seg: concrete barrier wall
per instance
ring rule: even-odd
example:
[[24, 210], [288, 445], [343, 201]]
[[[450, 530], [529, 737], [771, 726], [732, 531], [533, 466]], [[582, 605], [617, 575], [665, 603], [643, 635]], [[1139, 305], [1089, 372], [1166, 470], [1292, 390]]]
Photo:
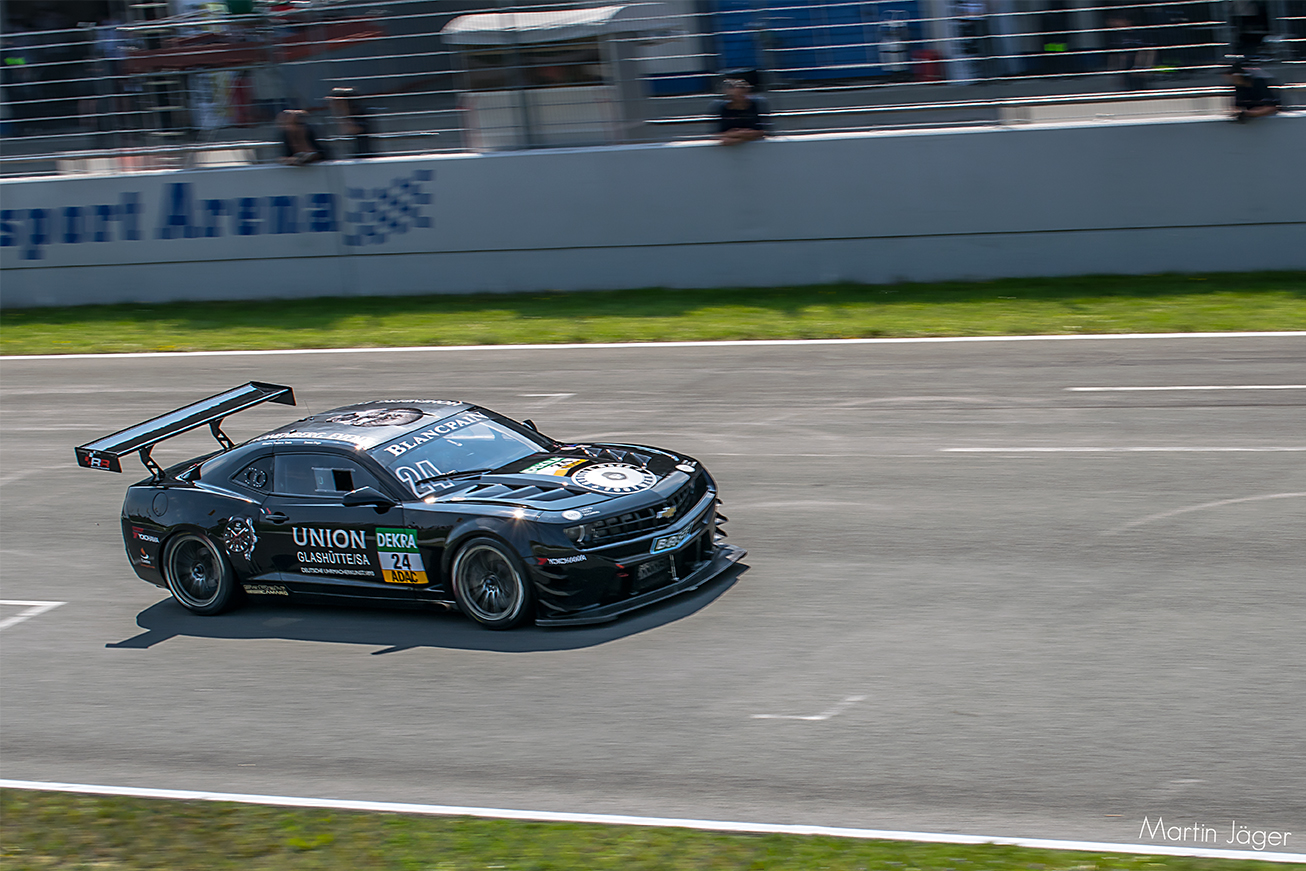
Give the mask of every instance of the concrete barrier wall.
[[807, 136], [726, 149], [705, 143], [386, 159], [295, 168], [273, 166], [5, 182], [0, 190], [0, 299], [5, 307], [142, 301], [642, 287], [761, 286], [842, 281], [891, 282], [1093, 273], [1306, 269], [1306, 116], [1281, 116], [1242, 126], [1215, 120]]

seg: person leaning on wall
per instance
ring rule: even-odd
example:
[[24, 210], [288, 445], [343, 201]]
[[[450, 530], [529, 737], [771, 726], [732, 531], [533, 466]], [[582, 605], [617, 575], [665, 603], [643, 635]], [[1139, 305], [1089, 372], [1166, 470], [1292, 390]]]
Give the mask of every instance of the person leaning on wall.
[[1257, 65], [1241, 60], [1234, 60], [1226, 74], [1234, 88], [1234, 112], [1231, 120], [1240, 122], [1275, 114], [1279, 111], [1280, 101], [1271, 86], [1269, 76]]
[[314, 131], [307, 121], [307, 113], [301, 110], [284, 110], [277, 117], [282, 136], [282, 153], [281, 162], [286, 165], [301, 166], [330, 159], [330, 155], [318, 140]]
[[717, 141], [723, 145], [736, 145], [763, 139], [769, 132], [768, 108], [765, 99], [751, 93], [752, 88], [747, 80], [739, 78], [729, 78], [724, 81], [725, 96], [714, 103], [712, 111], [717, 118]]

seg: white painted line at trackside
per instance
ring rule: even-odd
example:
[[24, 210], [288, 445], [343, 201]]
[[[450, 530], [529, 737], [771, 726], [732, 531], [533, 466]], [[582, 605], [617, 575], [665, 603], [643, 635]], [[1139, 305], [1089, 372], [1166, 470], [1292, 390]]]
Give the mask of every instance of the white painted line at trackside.
[[0, 631], [8, 628], [67, 603], [55, 601], [4, 600], [0, 600], [0, 606], [17, 607], [25, 607], [23, 611], [0, 621]]
[[974, 845], [993, 844], [1041, 849], [1306, 863], [1306, 853], [1216, 849], [1173, 846], [1002, 837], [787, 824], [773, 824], [602, 814], [592, 814], [314, 798], [109, 786], [0, 779], [0, 788], [5, 788], [85, 794], [195, 801], [211, 801], [276, 806], [533, 821], [677, 828], [733, 833], [809, 835], [864, 839]]
[[1179, 446], [1141, 446], [1137, 447], [963, 447], [941, 448], [939, 452], [968, 453], [1202, 453], [1223, 452], [1246, 453], [1306, 452], [1306, 446], [1227, 447]]
[[1273, 500], [1299, 498], [1306, 497], [1306, 492], [1286, 492], [1221, 500], [1184, 507], [1154, 514], [1124, 524], [1102, 533], [1104, 536], [1116, 534], [1152, 522], [1192, 512], [1238, 504]]
[[1233, 390], [1306, 390], [1306, 385], [1218, 385], [1184, 386], [1092, 386], [1064, 388], [1068, 391], [1079, 392], [1130, 392], [1153, 391], [1210, 391]]
[[789, 715], [767, 714], [755, 714], [751, 715], [753, 719], [767, 719], [813, 721], [822, 721], [830, 719], [838, 715], [856, 703], [865, 700], [866, 696], [858, 695], [849, 696], [838, 702], [830, 709], [821, 713], [813, 715]]
[[18, 355], [0, 357], [4, 361], [47, 360], [125, 359], [230, 356], [278, 356], [320, 354], [380, 354], [426, 352], [643, 349], [652, 348], [807, 346], [824, 345], [968, 343], [1145, 339], [1181, 339], [1306, 337], [1306, 331], [1267, 331], [1257, 332], [1171, 333], [1149, 334], [1083, 334], [1027, 336], [984, 336], [771, 340], [735, 340], [613, 343], [570, 343], [546, 344], [337, 348], [152, 352]]

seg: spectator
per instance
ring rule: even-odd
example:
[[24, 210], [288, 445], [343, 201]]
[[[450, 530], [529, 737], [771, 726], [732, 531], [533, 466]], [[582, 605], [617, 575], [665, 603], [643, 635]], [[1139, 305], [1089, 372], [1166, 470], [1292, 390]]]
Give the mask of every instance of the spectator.
[[1238, 60], [1233, 62], [1227, 74], [1234, 87], [1234, 109], [1233, 120], [1242, 122], [1255, 118], [1276, 114], [1279, 110], [1280, 101], [1271, 86], [1269, 78], [1260, 67], [1247, 65], [1244, 61]]
[[366, 109], [358, 101], [353, 88], [338, 87], [333, 89], [329, 98], [332, 111], [343, 133], [353, 139], [353, 157], [358, 159], [374, 157], [374, 153], [371, 141], [371, 132], [370, 120], [366, 114]]
[[326, 150], [319, 142], [312, 128], [307, 122], [307, 113], [301, 110], [283, 110], [278, 117], [278, 124], [282, 132], [283, 155], [280, 161], [286, 165], [299, 166], [330, 159]]
[[724, 80], [725, 98], [714, 103], [713, 110], [718, 119], [717, 141], [724, 145], [736, 145], [762, 139], [768, 134], [769, 124], [765, 99], [751, 94], [751, 85], [744, 79], [733, 78]]
[[1123, 73], [1123, 86], [1128, 89], [1141, 89], [1147, 86], [1149, 73], [1156, 65], [1156, 49], [1146, 44], [1141, 35], [1143, 31], [1135, 30], [1129, 17], [1124, 12], [1118, 12], [1107, 19], [1107, 43], [1111, 52], [1108, 68]]

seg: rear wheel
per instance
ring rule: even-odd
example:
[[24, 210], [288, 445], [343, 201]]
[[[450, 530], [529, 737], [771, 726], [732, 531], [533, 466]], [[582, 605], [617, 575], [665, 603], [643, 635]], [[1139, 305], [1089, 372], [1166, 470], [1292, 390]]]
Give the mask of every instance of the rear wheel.
[[463, 612], [475, 621], [491, 629], [510, 629], [527, 621], [533, 614], [533, 596], [519, 559], [500, 543], [490, 538], [476, 538], [466, 543], [455, 556], [452, 567], [452, 584], [455, 598]]
[[209, 615], [221, 613], [231, 605], [236, 591], [236, 583], [234, 573], [228, 561], [208, 537], [199, 533], [183, 533], [169, 540], [163, 558], [164, 575], [169, 589], [175, 599], [187, 609], [198, 614]]

